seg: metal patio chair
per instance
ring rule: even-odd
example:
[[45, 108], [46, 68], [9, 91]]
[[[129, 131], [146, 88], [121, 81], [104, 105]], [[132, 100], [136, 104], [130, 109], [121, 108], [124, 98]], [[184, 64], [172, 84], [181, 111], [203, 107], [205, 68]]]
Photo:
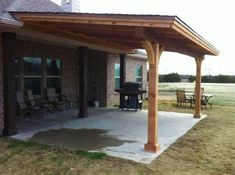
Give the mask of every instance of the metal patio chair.
[[48, 104], [51, 105], [52, 109], [53, 108], [52, 110], [57, 110], [62, 111], [65, 106], [66, 108], [66, 101], [63, 100], [58, 97], [60, 96], [57, 96], [55, 89], [56, 88], [47, 88], [47, 96]]
[[192, 108], [193, 99], [191, 98], [186, 98], [186, 95], [184, 90], [176, 90], [177, 104], [177, 106], [181, 106], [180, 107], [184, 106], [186, 109], [186, 104], [189, 103], [191, 108]]
[[21, 91], [16, 91], [16, 109], [17, 119], [18, 121], [20, 117], [23, 118], [28, 117], [26, 118], [31, 118], [32, 121], [32, 117], [30, 108], [27, 104], [24, 97], [24, 93]]
[[[47, 112], [49, 109], [49, 105], [46, 103], [44, 103], [41, 101], [34, 100], [36, 99], [34, 97], [31, 89], [27, 89], [26, 92], [26, 96], [30, 107], [32, 111], [32, 112], [36, 113], [40, 113]], [[43, 118], [43, 115], [42, 116]]]

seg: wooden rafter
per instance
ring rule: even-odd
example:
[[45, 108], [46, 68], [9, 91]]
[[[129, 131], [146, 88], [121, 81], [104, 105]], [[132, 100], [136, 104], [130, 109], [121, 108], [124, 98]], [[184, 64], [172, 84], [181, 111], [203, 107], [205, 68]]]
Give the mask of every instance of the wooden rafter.
[[33, 24], [27, 24], [29, 25], [25, 25], [25, 26], [34, 30], [44, 32], [50, 34], [57, 35], [62, 37], [66, 37], [71, 39], [75, 39], [81, 42], [89, 43], [105, 47], [110, 48], [112, 48], [122, 50], [126, 52], [132, 52], [133, 49], [135, 49], [128, 46], [122, 45], [118, 43], [113, 43], [113, 42], [100, 39], [101, 38], [87, 36], [83, 34], [77, 34], [67, 31], [63, 31], [52, 28], [45, 26]]

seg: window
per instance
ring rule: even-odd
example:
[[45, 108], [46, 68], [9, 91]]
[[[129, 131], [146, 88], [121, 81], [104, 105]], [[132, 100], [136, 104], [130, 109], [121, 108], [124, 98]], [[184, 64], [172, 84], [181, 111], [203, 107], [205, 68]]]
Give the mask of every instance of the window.
[[50, 88], [55, 88], [56, 92], [57, 93], [61, 93], [61, 60], [57, 59], [51, 60], [53, 59], [48, 59], [46, 60], [47, 74], [47, 87]]
[[115, 76], [114, 74], [115, 82], [115, 89], [119, 89], [120, 87], [120, 64], [119, 63], [115, 63]]
[[142, 81], [143, 70], [143, 66], [141, 65], [137, 65], [136, 68], [136, 73], [135, 74], [136, 78], [136, 82], [142, 82], [143, 80]]
[[42, 72], [42, 62], [41, 58], [29, 57], [24, 57], [23, 62], [24, 60], [24, 88], [27, 89], [31, 89], [34, 95], [39, 95], [41, 94], [41, 90]]

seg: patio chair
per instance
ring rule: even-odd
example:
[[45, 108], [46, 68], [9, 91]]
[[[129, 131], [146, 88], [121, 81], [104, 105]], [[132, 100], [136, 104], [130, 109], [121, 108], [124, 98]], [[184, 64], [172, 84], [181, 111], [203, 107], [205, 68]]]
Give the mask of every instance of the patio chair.
[[52, 107], [55, 111], [56, 110], [62, 111], [62, 108], [65, 107], [66, 103], [66, 101], [61, 100], [57, 95], [55, 91], [55, 88], [47, 88], [47, 96], [48, 102]]
[[184, 90], [176, 90], [177, 102], [177, 106], [184, 106], [186, 109], [186, 104], [189, 103], [191, 108], [192, 108], [192, 104], [193, 100], [192, 98], [186, 98], [186, 95]]
[[26, 91], [26, 95], [30, 108], [31, 108], [32, 112], [37, 113], [43, 113], [44, 111], [48, 111], [49, 106], [48, 104], [37, 101], [36, 101], [34, 97], [31, 89], [27, 89]]
[[20, 117], [24, 118], [27, 117], [31, 118], [32, 121], [31, 109], [30, 111], [30, 109], [25, 101], [24, 95], [22, 91], [16, 91], [16, 106], [17, 104], [16, 109], [17, 119], [18, 121]]
[[206, 110], [208, 105], [209, 105], [212, 110], [212, 103], [208, 101], [210, 100], [212, 96], [209, 96], [203, 95], [201, 101], [201, 106], [204, 106]]
[[[212, 96], [206, 96], [204, 93], [204, 87], [201, 87], [201, 106], [205, 106], [205, 110], [207, 107], [207, 105], [210, 105], [210, 108], [212, 108], [212, 105], [209, 101]], [[195, 97], [196, 93], [196, 89], [195, 87], [194, 93], [193, 104], [195, 104]]]

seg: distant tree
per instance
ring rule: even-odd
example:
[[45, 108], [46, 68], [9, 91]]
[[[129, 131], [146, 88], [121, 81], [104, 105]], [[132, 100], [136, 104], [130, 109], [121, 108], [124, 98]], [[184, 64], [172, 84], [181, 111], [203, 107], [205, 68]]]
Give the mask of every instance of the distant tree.
[[175, 73], [171, 73], [169, 74], [163, 75], [162, 79], [161, 77], [162, 82], [180, 82], [181, 80], [181, 78], [179, 74]]
[[235, 83], [235, 76], [223, 75], [219, 74], [221, 75], [213, 76], [210, 75], [202, 76], [202, 82], [211, 83]]
[[196, 76], [190, 75], [188, 77], [188, 81], [190, 82], [194, 82], [196, 78], [194, 77]]

